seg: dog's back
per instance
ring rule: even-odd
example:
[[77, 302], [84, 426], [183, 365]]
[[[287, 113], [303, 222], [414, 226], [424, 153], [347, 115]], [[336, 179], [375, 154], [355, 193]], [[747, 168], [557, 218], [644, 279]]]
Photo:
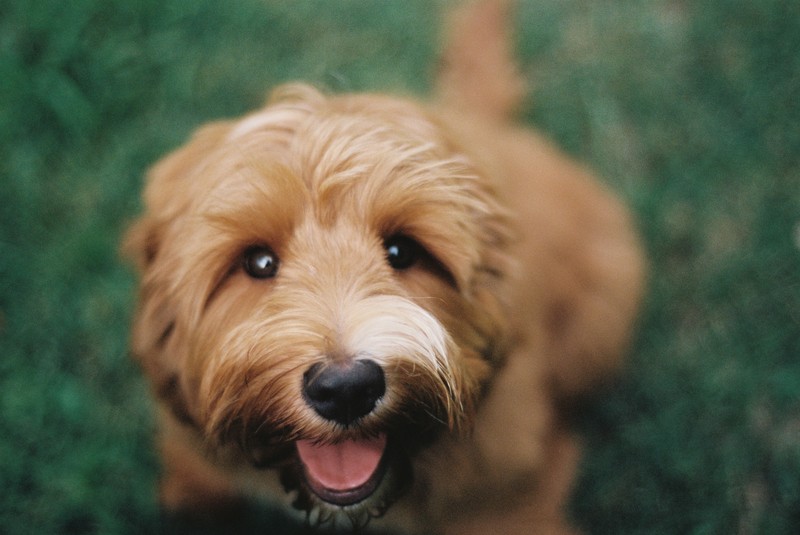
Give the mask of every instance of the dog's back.
[[553, 381], [560, 395], [577, 395], [616, 369], [627, 344], [643, 288], [645, 263], [633, 222], [626, 207], [586, 169], [574, 162], [540, 135], [513, 123], [526, 93], [526, 84], [513, 56], [511, 27], [513, 3], [507, 0], [486, 0], [470, 3], [453, 13], [437, 82], [437, 102], [442, 116], [462, 145], [493, 177], [500, 194], [515, 214], [521, 236], [517, 254], [519, 287], [514, 291], [519, 328], [527, 331], [533, 323], [543, 320]]

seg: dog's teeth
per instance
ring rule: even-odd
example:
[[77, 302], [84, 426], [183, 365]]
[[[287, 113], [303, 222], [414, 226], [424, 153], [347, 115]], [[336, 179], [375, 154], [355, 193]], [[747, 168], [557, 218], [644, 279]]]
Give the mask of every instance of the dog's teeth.
[[369, 517], [372, 518], [377, 518], [381, 516], [385, 507], [381, 504], [382, 505], [371, 507], [368, 511]]
[[316, 506], [309, 509], [306, 516], [306, 520], [309, 526], [316, 526], [320, 525], [321, 517], [321, 511], [320, 507]]

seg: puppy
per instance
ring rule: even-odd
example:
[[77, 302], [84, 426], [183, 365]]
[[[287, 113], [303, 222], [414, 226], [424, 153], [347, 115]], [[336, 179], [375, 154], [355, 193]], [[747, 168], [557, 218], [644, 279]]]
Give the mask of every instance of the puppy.
[[326, 95], [303, 84], [276, 88], [265, 107], [241, 119], [208, 125], [151, 170], [144, 195], [146, 210], [129, 232], [126, 246], [141, 271], [139, 304], [132, 333], [132, 350], [152, 385], [159, 408], [159, 441], [164, 467], [159, 496], [165, 509], [215, 514], [244, 496], [264, 496], [300, 511], [310, 523], [358, 528], [373, 520], [410, 532], [531, 534], [572, 532], [563, 511], [578, 460], [578, 447], [556, 410], [564, 401], [583, 393], [618, 368], [642, 292], [644, 261], [628, 212], [593, 176], [532, 132], [510, 122], [524, 90], [508, 48], [507, 5], [485, 0], [455, 13], [433, 104], [376, 94]]

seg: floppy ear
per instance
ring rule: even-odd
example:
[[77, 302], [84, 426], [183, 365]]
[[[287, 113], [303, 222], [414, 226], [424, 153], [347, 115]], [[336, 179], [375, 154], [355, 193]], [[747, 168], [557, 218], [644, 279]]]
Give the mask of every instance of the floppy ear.
[[160, 245], [157, 227], [153, 219], [145, 215], [133, 222], [126, 231], [124, 235], [121, 247], [121, 253], [124, 259], [130, 261], [135, 267], [139, 273], [143, 273], [152, 262], [156, 255]]
[[123, 256], [133, 261], [140, 272], [145, 272], [155, 258], [161, 246], [162, 233], [171, 220], [180, 216], [192, 198], [186, 194], [187, 180], [205, 155], [218, 145], [231, 128], [233, 122], [218, 122], [206, 125], [199, 129], [186, 144], [165, 157], [153, 166], [148, 173], [144, 194], [145, 213], [130, 227], [125, 236], [122, 247]]
[[171, 344], [175, 335], [176, 315], [168, 277], [170, 270], [159, 265], [159, 256], [172, 225], [184, 214], [191, 203], [192, 176], [206, 155], [217, 147], [230, 129], [230, 123], [212, 123], [197, 131], [188, 143], [159, 161], [148, 174], [144, 195], [145, 212], [129, 227], [123, 240], [122, 254], [135, 265], [140, 276], [138, 303], [131, 335], [131, 350], [152, 382], [158, 396], [167, 402], [180, 417], [186, 414], [179, 385], [178, 364], [180, 349]]

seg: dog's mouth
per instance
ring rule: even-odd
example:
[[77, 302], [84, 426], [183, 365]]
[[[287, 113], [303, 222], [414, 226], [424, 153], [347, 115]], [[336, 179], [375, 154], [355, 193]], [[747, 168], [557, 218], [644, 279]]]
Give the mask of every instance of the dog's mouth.
[[355, 529], [363, 527], [372, 519], [382, 516], [394, 502], [402, 496], [412, 483], [412, 472], [409, 455], [402, 443], [385, 433], [376, 436], [343, 440], [336, 443], [323, 443], [310, 440], [298, 440], [293, 444], [295, 452], [292, 461], [281, 466], [281, 481], [287, 493], [296, 493], [292, 503], [295, 508], [306, 513], [306, 521], [313, 526], [326, 524], [335, 528]]
[[296, 447], [304, 478], [309, 489], [321, 499], [330, 504], [338, 506], [350, 506], [363, 501], [373, 495], [385, 475], [387, 462], [387, 439], [384, 433], [377, 437], [357, 440], [348, 440], [334, 444], [320, 444], [305, 440], [297, 440]]

